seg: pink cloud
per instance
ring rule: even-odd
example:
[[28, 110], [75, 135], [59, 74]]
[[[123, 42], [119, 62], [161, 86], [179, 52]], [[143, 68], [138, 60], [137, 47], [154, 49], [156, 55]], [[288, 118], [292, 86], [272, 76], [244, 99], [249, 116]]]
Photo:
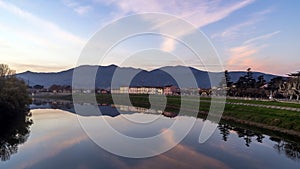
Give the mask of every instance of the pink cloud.
[[[262, 56], [262, 53], [263, 49], [269, 47], [269, 44], [264, 43], [260, 43], [280, 33], [280, 31], [277, 31], [263, 35], [258, 36], [247, 40], [242, 43], [242, 45], [233, 47], [228, 49], [229, 57], [226, 68], [230, 70], [244, 70], [250, 67], [254, 70], [257, 71], [265, 71], [274, 72], [274, 67], [270, 65], [270, 60], [265, 57]], [[276, 61], [277, 60], [272, 60], [273, 65]], [[281, 71], [275, 71], [276, 73]], [[279, 66], [280, 62], [278, 62]]]
[[[208, 0], [196, 1], [191, 1], [169, 0], [168, 1], [152, 0], [143, 1], [137, 0], [113, 0], [109, 2], [102, 0], [95, 0], [103, 4], [116, 6], [120, 10], [115, 15], [119, 17], [127, 14], [134, 13], [157, 12], [170, 14], [186, 20], [191, 23], [196, 27], [199, 28], [221, 20], [227, 17], [232, 13], [254, 2], [254, 0], [245, 0], [233, 3], [228, 3], [225, 5], [221, 5], [220, 1], [212, 1]], [[174, 43], [174, 40], [166, 39], [162, 42], [161, 49], [168, 52], [172, 52], [175, 48], [176, 43]], [[195, 30], [185, 30], [178, 32], [178, 37], [186, 35]]]

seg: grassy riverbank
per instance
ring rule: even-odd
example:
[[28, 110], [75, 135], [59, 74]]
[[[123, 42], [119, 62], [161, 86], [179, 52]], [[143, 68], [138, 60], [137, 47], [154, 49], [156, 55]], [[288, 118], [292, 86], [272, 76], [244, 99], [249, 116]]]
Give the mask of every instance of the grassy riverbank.
[[[265, 129], [272, 130], [288, 134], [300, 136], [300, 112], [293, 110], [282, 110], [277, 107], [292, 108], [300, 108], [300, 104], [294, 103], [288, 103], [272, 101], [241, 100], [233, 99], [228, 99], [225, 108], [222, 118], [224, 120], [243, 124]], [[199, 112], [198, 116], [201, 115], [205, 117], [209, 110], [211, 105], [211, 98], [201, 98], [198, 100], [194, 97], [190, 97], [185, 103], [189, 106], [185, 106], [184, 113], [189, 114], [191, 113], [188, 107], [194, 106], [198, 104], [200, 105]], [[181, 101], [180, 96], [167, 96], [167, 105], [165, 111], [179, 112]], [[134, 106], [149, 108], [150, 106], [149, 99], [147, 95], [131, 95], [130, 97], [131, 101]], [[101, 104], [112, 104], [114, 103], [111, 96], [112, 95], [102, 94], [97, 96], [97, 102]], [[67, 100], [72, 100], [72, 95], [45, 95], [43, 96], [37, 96], [35, 97], [45, 98]], [[118, 95], [118, 102], [126, 104], [126, 99], [125, 95]], [[86, 95], [82, 95], [81, 100], [82, 98], [83, 103], [87, 97]], [[228, 104], [230, 103], [242, 103], [240, 104]], [[270, 106], [275, 106], [278, 108], [273, 108]], [[157, 99], [162, 99], [158, 96]], [[159, 100], [157, 102], [159, 105]]]

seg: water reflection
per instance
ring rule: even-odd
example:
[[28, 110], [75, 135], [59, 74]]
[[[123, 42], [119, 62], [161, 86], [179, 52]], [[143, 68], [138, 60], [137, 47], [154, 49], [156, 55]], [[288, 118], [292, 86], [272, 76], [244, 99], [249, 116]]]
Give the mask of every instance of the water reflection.
[[5, 161], [10, 159], [11, 155], [12, 155], [18, 152], [18, 146], [26, 142], [29, 136], [30, 132], [30, 127], [33, 123], [29, 116], [25, 116], [19, 117], [12, 122], [6, 123], [1, 122], [0, 125], [1, 128], [0, 133], [0, 157], [1, 161]]
[[219, 131], [220, 129], [220, 134], [222, 135], [222, 139], [225, 141], [227, 141], [230, 134], [230, 133], [234, 132], [237, 133], [237, 134], [239, 138], [243, 138], [245, 140], [245, 144], [248, 148], [249, 147], [254, 137], [257, 142], [262, 143], [262, 142], [265, 137], [264, 138], [263, 134], [251, 131], [251, 130], [244, 129], [239, 127], [235, 127], [228, 124], [220, 123], [218, 126]]
[[[238, 137], [244, 139], [245, 142], [245, 146], [250, 147], [250, 145], [254, 140], [258, 143], [263, 143], [263, 141], [265, 137], [263, 134], [249, 130], [238, 127], [232, 126], [228, 124], [220, 123], [218, 126], [219, 131], [222, 136], [222, 140], [226, 142], [232, 133], [236, 133]], [[288, 141], [286, 141], [282, 139], [274, 137], [269, 137], [269, 141], [275, 142], [273, 147], [279, 154], [283, 154], [287, 156], [289, 158], [295, 160], [300, 160], [300, 147], [299, 143]]]
[[123, 105], [112, 105], [112, 107], [114, 107], [118, 109], [122, 112], [133, 112], [137, 113], [152, 114], [156, 114], [166, 116], [164, 117], [175, 118], [178, 114], [179, 113], [164, 111], [165, 110], [160, 110], [150, 109], [142, 107], [138, 107]]
[[[120, 111], [123, 114], [141, 113], [148, 114], [156, 114], [166, 116], [164, 117], [175, 118], [178, 114], [179, 113], [165, 111], [161, 110], [150, 109], [142, 107], [138, 107], [123, 105], [119, 105], [115, 104], [111, 105], [107, 104], [99, 104], [99, 108], [101, 111], [102, 115], [104, 115], [114, 117], [120, 115]], [[72, 102], [68, 101], [56, 101], [51, 100], [35, 99], [37, 100], [33, 100], [33, 104], [31, 105], [31, 109], [58, 109], [66, 111], [73, 113], [76, 113], [74, 109], [74, 106]], [[99, 114], [95, 114], [94, 116], [99, 116]], [[82, 105], [86, 104], [87, 103], [82, 103]], [[117, 108], [115, 109], [110, 109], [112, 108]]]
[[274, 137], [270, 137], [270, 141], [271, 140], [277, 143], [273, 146], [275, 150], [276, 149], [279, 154], [283, 154], [287, 156], [289, 158], [295, 160], [300, 159], [300, 145], [295, 143], [287, 142], [284, 141], [280, 139]]
[[[266, 142], [270, 143], [274, 150], [280, 154], [284, 155], [288, 158], [294, 160], [300, 160], [300, 146], [298, 142], [286, 141], [288, 140], [284, 138], [270, 137], [265, 135], [260, 132], [253, 130], [246, 129], [242, 127], [232, 125], [225, 123], [218, 124], [218, 128], [221, 138], [225, 142], [230, 142], [231, 136], [233, 135], [244, 142], [244, 146], [250, 148], [252, 144], [262, 144], [262, 145]], [[163, 111], [161, 110], [155, 110], [139, 107], [135, 107], [123, 105], [98, 105], [102, 112], [102, 115], [106, 115], [111, 117], [115, 117], [120, 115], [118, 108], [122, 114], [132, 114], [136, 113], [156, 115], [162, 115], [169, 118], [179, 118], [177, 113]], [[51, 101], [35, 100], [33, 106], [32, 104], [32, 109], [59, 109], [73, 113], [75, 113], [73, 104], [71, 102], [61, 101]]]

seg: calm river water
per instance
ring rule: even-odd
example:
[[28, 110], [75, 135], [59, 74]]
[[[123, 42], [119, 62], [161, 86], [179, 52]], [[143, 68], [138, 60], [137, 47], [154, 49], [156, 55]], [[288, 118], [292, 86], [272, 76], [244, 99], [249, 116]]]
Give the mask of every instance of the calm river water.
[[[19, 128], [15, 129], [13, 134], [8, 134], [6, 139], [0, 140], [0, 144], [1, 148], [0, 153], [1, 158], [0, 165], [0, 169], [52, 169], [56, 168], [73, 169], [124, 169], [139, 168], [143, 169], [188, 168], [194, 169], [208, 168], [212, 169], [217, 168], [227, 169], [231, 168], [242, 169], [264, 169], [268, 168], [273, 169], [300, 169], [300, 146], [298, 140], [291, 142], [275, 134], [272, 136], [223, 123], [218, 125], [218, 128], [207, 142], [199, 144], [198, 139], [204, 120], [200, 118], [197, 119], [195, 125], [184, 140], [178, 145], [172, 149], [158, 156], [142, 159], [134, 159], [122, 157], [109, 153], [98, 146], [88, 137], [83, 130], [74, 111], [73, 105], [67, 102], [63, 103], [57, 102], [50, 103], [44, 102], [37, 102], [31, 106], [32, 116], [27, 123]], [[141, 108], [136, 108], [125, 106], [99, 106], [104, 115], [101, 116], [115, 126], [117, 130], [129, 136], [140, 137], [149, 137], [159, 133], [169, 126], [176, 120], [183, 124], [188, 122], [195, 117], [183, 116], [178, 116], [171, 112], [151, 111]], [[160, 117], [163, 121], [141, 127], [128, 124], [127, 116], [131, 119], [147, 118], [152, 119]], [[100, 127], [97, 131], [100, 138], [104, 132]], [[99, 117], [97, 116], [84, 117], [92, 120]], [[122, 111], [121, 115], [117, 112], [116, 107]], [[166, 144], [172, 138], [164, 140]]]

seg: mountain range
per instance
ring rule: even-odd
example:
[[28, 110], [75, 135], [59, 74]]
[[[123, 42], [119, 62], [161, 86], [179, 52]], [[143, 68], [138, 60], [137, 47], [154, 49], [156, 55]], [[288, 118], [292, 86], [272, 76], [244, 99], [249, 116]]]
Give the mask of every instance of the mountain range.
[[[84, 86], [88, 79], [87, 78], [90, 73], [94, 71], [96, 72], [96, 79], [95, 86], [99, 88], [117, 88], [121, 86], [128, 86], [127, 83], [129, 77], [134, 77], [130, 83], [131, 86], [155, 86], [178, 85], [173, 77], [180, 77], [177, 81], [185, 82], [179, 85], [182, 87], [189, 87], [193, 86], [192, 80], [188, 80], [191, 74], [187, 73], [187, 70], [190, 70], [194, 76], [194, 78], [199, 88], [211, 88], [210, 77], [216, 77], [220, 79], [223, 73], [219, 72], [209, 72], [196, 69], [191, 67], [177, 66], [170, 66], [164, 67], [150, 71], [143, 70], [130, 67], [119, 67], [115, 65], [105, 66], [92, 66], [86, 65], [59, 72], [51, 73], [40, 73], [28, 71], [26, 72], [17, 74], [17, 77], [24, 80], [26, 82], [31, 86], [37, 85], [41, 85], [47, 88], [54, 84], [59, 85], [72, 85], [73, 72], [75, 70], [81, 78], [79, 86]], [[247, 73], [244, 71], [234, 71], [229, 73], [231, 81], [235, 82], [242, 76]], [[261, 75], [263, 75], [266, 81], [271, 81], [269, 80], [277, 76], [260, 72], [253, 72], [253, 77], [256, 78]], [[112, 85], [112, 79], [116, 72], [119, 76], [115, 80]]]

